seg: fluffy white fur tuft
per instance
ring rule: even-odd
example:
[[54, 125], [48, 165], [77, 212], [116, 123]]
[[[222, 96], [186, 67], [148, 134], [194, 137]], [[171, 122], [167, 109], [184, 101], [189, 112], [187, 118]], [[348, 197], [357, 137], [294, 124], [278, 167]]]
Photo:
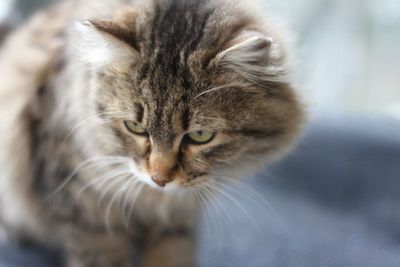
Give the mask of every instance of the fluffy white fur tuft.
[[217, 60], [222, 67], [230, 69], [240, 74], [252, 83], [262, 84], [262, 81], [270, 81], [275, 82], [284, 81], [286, 78], [286, 67], [283, 62], [277, 47], [273, 39], [260, 32], [254, 31], [245, 31], [232, 42], [232, 46], [219, 54], [218, 53]]
[[117, 62], [126, 61], [133, 58], [137, 52], [134, 49], [122, 41], [109, 34], [99, 30], [89, 21], [75, 21], [74, 26], [74, 31], [75, 35], [73, 47], [74, 47], [74, 53], [81, 62], [89, 64], [92, 68], [99, 68], [112, 62]]

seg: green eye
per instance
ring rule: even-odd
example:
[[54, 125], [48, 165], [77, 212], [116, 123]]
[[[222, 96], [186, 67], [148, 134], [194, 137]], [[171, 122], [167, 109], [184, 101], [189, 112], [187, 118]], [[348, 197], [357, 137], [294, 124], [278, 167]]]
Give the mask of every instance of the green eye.
[[187, 134], [187, 135], [190, 140], [188, 141], [191, 141], [196, 144], [204, 144], [209, 142], [214, 138], [215, 134], [211, 132], [205, 131], [195, 131]]
[[124, 122], [127, 129], [131, 132], [138, 135], [147, 135], [147, 133], [143, 126], [139, 123], [134, 121], [126, 121]]

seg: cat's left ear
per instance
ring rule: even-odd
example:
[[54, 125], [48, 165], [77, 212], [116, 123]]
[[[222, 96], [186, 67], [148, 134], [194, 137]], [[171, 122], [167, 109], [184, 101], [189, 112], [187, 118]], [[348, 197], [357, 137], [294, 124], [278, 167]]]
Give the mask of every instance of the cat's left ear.
[[130, 60], [138, 54], [138, 46], [136, 42], [136, 35], [135, 18], [134, 14], [130, 14], [129, 18], [125, 13], [125, 18], [101, 19], [90, 20], [79, 22], [75, 22], [75, 28], [76, 38], [74, 39], [76, 51], [79, 59], [89, 64], [93, 67], [99, 67], [112, 62], [118, 62]]
[[229, 62], [235, 64], [260, 64], [265, 63], [269, 60], [273, 40], [265, 34], [257, 31], [248, 30], [242, 32], [235, 38], [229, 42], [225, 50], [218, 54], [217, 58], [220, 61], [228, 63]]
[[236, 72], [252, 82], [272, 81], [281, 80], [285, 71], [284, 60], [282, 56], [281, 46], [278, 42], [261, 31], [253, 30], [245, 30], [240, 33], [229, 42], [227, 44], [223, 51], [217, 54], [215, 63], [221, 68], [231, 70]]

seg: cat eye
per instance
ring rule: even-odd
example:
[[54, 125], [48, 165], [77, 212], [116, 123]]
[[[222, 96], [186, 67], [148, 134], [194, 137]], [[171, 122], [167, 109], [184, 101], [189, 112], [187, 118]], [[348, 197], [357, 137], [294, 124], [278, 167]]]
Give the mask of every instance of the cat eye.
[[195, 132], [191, 132], [186, 135], [188, 139], [189, 142], [195, 144], [204, 144], [208, 143], [213, 139], [215, 135], [213, 132], [205, 131], [193, 131]]
[[144, 136], [148, 134], [147, 133], [143, 126], [139, 123], [134, 121], [125, 121], [124, 123], [126, 128], [132, 133], [135, 134]]

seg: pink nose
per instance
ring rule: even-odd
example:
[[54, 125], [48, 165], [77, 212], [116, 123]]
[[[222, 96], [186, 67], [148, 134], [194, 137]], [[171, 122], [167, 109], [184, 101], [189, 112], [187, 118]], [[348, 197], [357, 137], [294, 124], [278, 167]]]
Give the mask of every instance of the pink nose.
[[167, 183], [171, 182], [171, 179], [164, 177], [158, 176], [156, 175], [151, 177], [154, 182], [161, 187], [165, 187], [165, 186]]

